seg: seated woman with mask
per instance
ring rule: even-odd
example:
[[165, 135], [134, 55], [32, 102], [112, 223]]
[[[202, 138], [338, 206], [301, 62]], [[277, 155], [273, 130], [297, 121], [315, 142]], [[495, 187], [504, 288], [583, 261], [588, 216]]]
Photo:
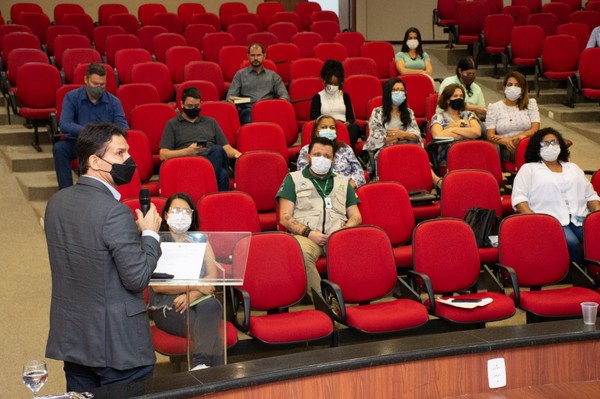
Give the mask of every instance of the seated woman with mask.
[[[311, 135], [311, 140], [315, 137], [323, 137], [333, 141], [335, 150], [332, 171], [336, 173], [351, 178], [350, 183], [354, 189], [366, 183], [366, 181], [362, 167], [351, 147], [337, 139], [337, 124], [335, 118], [329, 115], [321, 115], [315, 122]], [[307, 158], [309, 145], [305, 145], [301, 150], [297, 162], [297, 169], [301, 170], [308, 166], [308, 162]]]
[[[456, 75], [445, 78], [440, 85], [438, 92], [441, 94], [448, 85], [453, 84], [460, 86], [463, 90], [463, 97], [465, 105], [465, 109], [475, 113], [479, 120], [484, 121], [486, 117], [487, 110], [482, 90], [480, 86], [475, 82], [477, 73], [477, 66], [473, 57], [469, 56], [459, 60], [456, 69]], [[440, 113], [443, 108], [437, 107], [436, 112]]]
[[514, 180], [511, 199], [513, 207], [518, 213], [544, 213], [553, 216], [561, 223], [565, 234], [571, 261], [581, 263], [583, 259], [580, 245], [583, 241], [583, 222], [588, 212], [600, 210], [600, 198], [583, 172], [577, 165], [568, 161], [570, 154], [564, 139], [560, 133], [552, 128], [543, 128], [532, 135], [527, 146], [525, 154], [525, 163], [519, 170]]
[[[194, 286], [189, 286], [189, 298], [185, 287], [179, 286], [158, 286], [149, 286], [149, 309], [153, 310], [155, 325], [160, 329], [170, 334], [187, 338], [187, 314], [189, 310], [190, 327], [191, 369], [195, 370], [223, 364], [223, 347], [220, 331], [221, 322], [223, 313], [221, 303], [214, 297], [215, 287], [210, 285]], [[194, 242], [195, 238], [187, 234], [188, 231], [198, 231], [198, 218], [196, 206], [190, 196], [184, 193], [176, 193], [167, 199], [163, 211], [163, 220], [160, 231], [169, 231], [176, 242]], [[214, 254], [211, 247], [207, 244], [205, 257], [200, 278], [209, 279], [217, 277], [217, 269], [214, 259]]]
[[324, 86], [323, 90], [314, 95], [311, 102], [310, 119], [314, 120], [323, 115], [329, 115], [344, 123], [348, 130], [352, 147], [353, 149], [360, 136], [360, 128], [355, 122], [354, 114], [350, 96], [346, 93], [342, 91], [344, 80], [344, 69], [342, 63], [336, 60], [330, 59], [323, 64], [320, 74]]
[[400, 75], [415, 74], [425, 74], [431, 77], [433, 73], [432, 70], [432, 66], [429, 55], [423, 51], [420, 32], [416, 27], [412, 27], [406, 30], [400, 52], [396, 53], [395, 58], [397, 71]]
[[520, 73], [515, 71], [506, 75], [504, 79], [504, 98], [501, 100], [488, 106], [486, 123], [487, 131], [486, 135], [488, 140], [500, 147], [501, 155], [501, 160], [509, 162], [514, 162], [516, 150], [519, 141], [534, 134], [540, 127], [540, 116], [536, 100], [528, 97], [528, 86], [525, 76]]

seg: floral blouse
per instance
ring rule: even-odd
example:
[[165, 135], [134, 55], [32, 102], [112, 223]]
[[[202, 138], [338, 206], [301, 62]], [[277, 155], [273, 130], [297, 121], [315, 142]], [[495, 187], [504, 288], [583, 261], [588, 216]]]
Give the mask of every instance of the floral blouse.
[[[332, 170], [337, 174], [345, 176], [351, 179], [355, 182], [357, 187], [366, 184], [366, 182], [363, 169], [350, 146], [345, 145], [338, 149], [338, 150], [335, 154], [332, 166]], [[300, 170], [304, 169], [308, 164], [307, 156], [308, 154], [308, 145], [305, 145], [300, 151], [297, 162], [297, 169]]]

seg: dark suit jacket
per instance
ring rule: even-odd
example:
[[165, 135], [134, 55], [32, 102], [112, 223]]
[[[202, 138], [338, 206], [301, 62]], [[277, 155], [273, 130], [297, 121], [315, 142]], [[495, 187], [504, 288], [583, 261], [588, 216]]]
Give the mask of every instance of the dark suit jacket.
[[129, 208], [115, 199], [109, 189], [100, 182], [92, 178], [82, 176], [77, 184], [56, 193], [48, 202], [45, 217], [45, 226], [52, 277], [52, 296], [49, 334], [45, 357], [71, 362], [90, 367], [109, 367], [122, 370], [152, 364], [155, 360], [145, 302], [142, 293], [147, 286], [161, 253], [160, 244], [152, 237], [140, 237], [134, 218]]

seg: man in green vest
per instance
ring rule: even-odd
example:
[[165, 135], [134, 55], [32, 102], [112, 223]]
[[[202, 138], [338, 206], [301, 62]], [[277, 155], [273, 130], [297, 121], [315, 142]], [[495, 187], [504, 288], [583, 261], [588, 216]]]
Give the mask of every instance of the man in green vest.
[[348, 177], [335, 174], [330, 170], [334, 157], [334, 145], [331, 140], [321, 137], [315, 137], [310, 143], [308, 156], [309, 166], [301, 171], [289, 173], [286, 177], [276, 196], [279, 203], [279, 219], [282, 225], [296, 237], [302, 249], [307, 276], [307, 292], [312, 299], [312, 288], [320, 292], [320, 276], [316, 268], [316, 262], [318, 258], [325, 255], [325, 247], [328, 236], [332, 233], [342, 228], [360, 225], [362, 220], [358, 207], [358, 199], [354, 190], [349, 183]]

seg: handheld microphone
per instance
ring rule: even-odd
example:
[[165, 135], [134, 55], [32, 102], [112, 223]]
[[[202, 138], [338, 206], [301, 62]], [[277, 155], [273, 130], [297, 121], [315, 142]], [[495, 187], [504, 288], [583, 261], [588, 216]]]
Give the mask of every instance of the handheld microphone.
[[139, 198], [140, 208], [144, 216], [145, 216], [150, 208], [150, 193], [148, 189], [141, 189], [139, 194]]

